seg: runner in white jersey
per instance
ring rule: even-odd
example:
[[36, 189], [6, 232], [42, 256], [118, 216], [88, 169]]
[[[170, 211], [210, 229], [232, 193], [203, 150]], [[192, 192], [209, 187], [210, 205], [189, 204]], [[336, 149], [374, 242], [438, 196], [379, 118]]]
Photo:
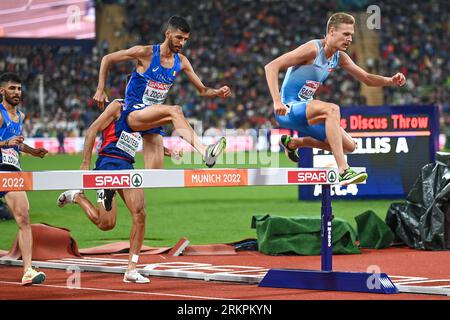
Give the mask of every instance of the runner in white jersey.
[[[339, 170], [339, 180], [341, 185], [362, 182], [367, 179], [367, 173], [363, 172], [357, 173], [350, 168], [343, 154], [353, 152], [356, 146], [351, 136], [340, 127], [340, 110], [338, 105], [314, 99], [314, 94], [332, 71], [339, 66], [348, 72], [357, 79], [369, 86], [403, 86], [406, 81], [405, 76], [399, 72], [390, 78], [368, 73], [354, 63], [345, 52], [351, 43], [354, 32], [354, 19], [351, 15], [344, 13], [335, 13], [329, 19], [327, 25], [327, 34], [325, 38], [312, 40], [277, 58], [265, 66], [266, 77], [270, 93], [273, 98], [275, 118], [281, 127], [297, 130], [301, 138], [294, 138], [286, 135], [282, 136], [281, 141], [287, 155], [292, 161], [299, 162], [297, 149], [301, 147], [312, 147], [332, 151]], [[279, 71], [288, 69], [280, 93], [278, 82]]]
[[147, 131], [144, 136], [144, 159], [146, 168], [154, 168], [162, 165], [163, 152], [162, 141], [160, 134], [162, 125], [172, 122], [177, 132], [199, 152], [203, 155], [206, 165], [210, 167], [214, 165], [218, 155], [222, 152], [226, 145], [226, 141], [223, 137], [215, 144], [208, 146], [204, 146], [186, 119], [180, 106], [165, 105], [164, 101], [175, 78], [179, 73], [184, 72], [188, 79], [195, 87], [201, 96], [227, 98], [232, 94], [229, 86], [223, 86], [218, 89], [206, 87], [195, 73], [188, 59], [180, 53], [189, 38], [190, 32], [190, 26], [184, 18], [174, 16], [169, 19], [165, 35], [165, 41], [160, 45], [135, 46], [126, 50], [121, 50], [104, 56], [101, 63], [99, 74], [99, 82], [94, 98], [102, 110], [108, 98], [104, 90], [108, 69], [115, 63], [132, 60], [136, 61], [136, 68], [128, 84], [126, 94], [127, 108], [130, 108], [130, 113], [127, 117], [127, 123], [133, 131]]

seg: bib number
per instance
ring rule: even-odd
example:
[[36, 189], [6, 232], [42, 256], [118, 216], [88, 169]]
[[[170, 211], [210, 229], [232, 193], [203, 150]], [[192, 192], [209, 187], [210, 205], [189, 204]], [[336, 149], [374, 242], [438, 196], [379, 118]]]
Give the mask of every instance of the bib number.
[[133, 134], [123, 131], [122, 130], [120, 137], [116, 143], [116, 147], [122, 150], [134, 158], [137, 150], [138, 149], [141, 138], [141, 136], [137, 133]]
[[143, 101], [145, 105], [162, 104], [163, 104], [167, 96], [169, 90], [171, 86], [171, 84], [166, 84], [150, 80], [148, 83], [143, 96]]
[[321, 83], [319, 82], [307, 80], [305, 84], [300, 90], [298, 94], [298, 97], [303, 100], [311, 100], [313, 97], [317, 89], [320, 87]]
[[20, 169], [19, 155], [17, 151], [15, 149], [11, 148], [3, 148], [1, 149], [2, 159], [2, 163], [4, 164], [11, 165], [19, 169]]

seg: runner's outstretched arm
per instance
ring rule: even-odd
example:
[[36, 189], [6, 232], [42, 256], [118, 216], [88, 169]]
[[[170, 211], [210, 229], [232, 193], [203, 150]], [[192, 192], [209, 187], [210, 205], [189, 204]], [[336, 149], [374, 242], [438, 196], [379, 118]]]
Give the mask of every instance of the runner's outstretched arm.
[[349, 73], [358, 80], [369, 86], [379, 87], [388, 86], [403, 86], [406, 82], [406, 78], [402, 73], [398, 73], [391, 77], [386, 77], [379, 75], [369, 73], [354, 63], [352, 59], [344, 52], [340, 52], [340, 59], [339, 63], [341, 67]]

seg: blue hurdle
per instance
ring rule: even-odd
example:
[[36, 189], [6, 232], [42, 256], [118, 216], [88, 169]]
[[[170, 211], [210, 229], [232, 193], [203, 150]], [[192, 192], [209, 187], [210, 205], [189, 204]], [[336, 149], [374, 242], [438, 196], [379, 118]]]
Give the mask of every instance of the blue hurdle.
[[332, 264], [332, 218], [333, 220], [331, 201], [331, 186], [323, 184], [322, 189], [321, 226], [321, 271], [296, 269], [270, 269], [258, 285], [261, 287], [267, 287], [318, 290], [343, 291], [373, 293], [393, 294], [399, 292], [397, 288], [386, 273], [340, 272], [333, 271]]

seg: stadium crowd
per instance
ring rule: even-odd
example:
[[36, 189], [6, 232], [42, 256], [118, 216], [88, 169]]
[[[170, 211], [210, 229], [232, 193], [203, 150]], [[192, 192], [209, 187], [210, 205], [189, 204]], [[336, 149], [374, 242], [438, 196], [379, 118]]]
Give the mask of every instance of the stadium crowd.
[[[251, 1], [241, 0], [201, 1], [165, 0], [142, 1], [99, 0], [98, 10], [103, 5], [114, 3], [124, 6], [127, 18], [119, 34], [128, 33], [133, 37], [128, 46], [163, 42], [163, 24], [172, 13], [187, 17], [192, 27], [191, 38], [184, 50], [195, 70], [206, 85], [216, 87], [226, 84], [233, 89], [232, 99], [201, 99], [185, 77], [181, 75], [169, 93], [167, 104], [182, 104], [186, 117], [203, 121], [203, 131], [219, 133], [222, 129], [251, 129], [269, 128], [274, 126], [271, 98], [268, 92], [264, 72], [264, 65], [274, 58], [306, 41], [324, 36], [326, 16], [339, 10], [352, 11], [352, 1]], [[23, 107], [29, 118], [25, 126], [27, 137], [56, 136], [59, 130], [65, 130], [68, 136], [80, 136], [100, 112], [92, 99], [97, 82], [99, 63], [102, 56], [108, 52], [108, 43], [100, 42], [89, 50], [73, 44], [62, 46], [41, 45], [31, 46], [0, 45], [0, 72], [9, 71], [17, 72], [23, 78], [25, 95]], [[448, 4], [445, 0], [420, 2], [406, 6], [400, 0], [378, 1], [382, 18], [380, 58], [371, 62], [381, 74], [392, 75], [399, 71], [406, 74], [408, 81], [404, 89], [384, 89], [385, 104], [437, 104], [446, 116], [442, 116], [442, 123], [447, 122], [449, 109], [448, 102], [450, 85], [448, 43], [444, 40], [450, 26], [447, 21]], [[360, 93], [360, 83], [338, 68], [316, 94], [317, 98], [336, 103], [342, 106], [365, 105], [365, 98]], [[133, 64], [126, 63], [113, 67], [108, 77], [109, 99], [123, 97], [126, 75], [133, 70]], [[41, 115], [39, 89], [41, 83], [44, 89], [44, 114]], [[355, 54], [351, 53], [353, 59], [357, 59]]]

